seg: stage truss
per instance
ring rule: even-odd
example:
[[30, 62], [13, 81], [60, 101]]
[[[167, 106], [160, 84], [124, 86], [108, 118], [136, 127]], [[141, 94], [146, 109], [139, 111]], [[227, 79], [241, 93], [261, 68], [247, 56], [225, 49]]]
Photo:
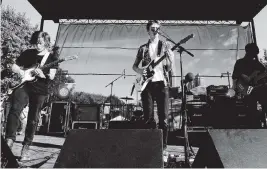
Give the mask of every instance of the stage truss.
[[[145, 24], [149, 21], [147, 20], [106, 20], [88, 19], [60, 19], [59, 22], [61, 24], [114, 24], [139, 25]], [[217, 21], [201, 20], [203, 21], [195, 20], [158, 20], [161, 24], [162, 25], [166, 26], [177, 25], [237, 25], [242, 24], [236, 21]]]

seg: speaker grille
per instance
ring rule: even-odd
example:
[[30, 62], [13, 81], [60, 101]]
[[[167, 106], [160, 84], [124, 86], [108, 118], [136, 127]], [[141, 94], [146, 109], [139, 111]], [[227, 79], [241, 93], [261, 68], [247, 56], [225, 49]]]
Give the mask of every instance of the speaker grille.
[[139, 130], [131, 129], [125, 130], [121, 129], [113, 130], [92, 130], [71, 130], [66, 140], [55, 164], [54, 168], [138, 168], [163, 168], [162, 139], [162, 130], [145, 130], [147, 129]]
[[78, 104], [78, 106], [77, 104], [75, 108], [74, 112], [75, 111], [73, 120], [78, 121], [99, 121], [100, 117], [100, 108], [99, 106], [89, 105], [82, 105]]

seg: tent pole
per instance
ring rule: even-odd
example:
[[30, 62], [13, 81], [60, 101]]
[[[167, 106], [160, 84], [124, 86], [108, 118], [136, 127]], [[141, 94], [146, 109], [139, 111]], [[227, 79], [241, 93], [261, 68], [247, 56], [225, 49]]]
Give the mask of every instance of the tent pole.
[[44, 20], [42, 16], [41, 20], [40, 31], [43, 31], [44, 24]]
[[253, 37], [253, 41], [256, 45], [257, 43], [256, 37], [255, 28], [254, 19], [252, 19], [251, 21], [252, 29]]

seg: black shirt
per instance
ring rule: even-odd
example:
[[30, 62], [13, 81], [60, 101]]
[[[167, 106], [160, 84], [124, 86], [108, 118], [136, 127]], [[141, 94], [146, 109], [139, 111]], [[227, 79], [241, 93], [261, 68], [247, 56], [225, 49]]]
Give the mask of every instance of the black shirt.
[[[21, 53], [21, 55], [17, 58], [16, 63], [18, 66], [22, 66], [24, 69], [31, 68], [36, 65], [41, 63], [43, 56], [39, 55], [37, 55], [38, 53], [39, 52], [35, 49], [28, 49]], [[30, 82], [26, 83], [26, 87], [32, 92], [42, 95], [47, 95], [48, 93], [48, 86], [51, 81], [48, 77], [45, 79], [41, 79], [43, 78], [36, 77], [38, 80], [35, 82]], [[45, 63], [46, 64], [47, 64], [55, 61], [59, 59], [54, 55], [50, 53]], [[52, 68], [56, 69], [58, 68], [58, 64], [54, 66], [44, 70], [43, 71], [44, 74], [47, 75], [49, 74], [49, 70]]]
[[237, 60], [235, 64], [233, 73], [232, 78], [233, 79], [239, 79], [242, 74], [244, 74], [248, 76], [250, 76], [254, 71], [258, 71], [263, 72], [265, 71], [265, 67], [257, 60], [256, 59], [252, 60], [252, 59], [243, 58], [238, 60]]

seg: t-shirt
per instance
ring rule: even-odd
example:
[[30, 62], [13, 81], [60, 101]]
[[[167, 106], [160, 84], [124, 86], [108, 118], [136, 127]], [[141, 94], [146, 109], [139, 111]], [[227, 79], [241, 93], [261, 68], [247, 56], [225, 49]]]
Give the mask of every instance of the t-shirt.
[[[160, 62], [154, 69], [154, 75], [152, 79], [153, 82], [160, 81], [164, 81], [165, 76], [164, 78], [163, 62]], [[151, 42], [149, 45], [149, 54], [152, 60], [155, 60], [155, 62], [161, 57], [158, 57], [158, 41], [155, 42]]]
[[235, 65], [234, 67], [233, 76], [232, 74], [232, 79], [239, 79], [242, 74], [244, 74], [248, 76], [250, 76], [254, 71], [258, 71], [263, 72], [265, 71], [265, 67], [257, 60], [255, 58], [255, 60], [243, 58], [238, 60], [237, 60]]
[[[21, 53], [21, 55], [17, 58], [16, 63], [18, 66], [22, 66], [25, 69], [30, 68], [37, 64], [40, 64], [42, 60], [43, 56], [39, 55], [38, 56], [38, 51], [35, 49], [28, 49]], [[45, 79], [37, 77], [35, 78], [39, 79], [35, 82], [29, 82], [25, 84], [28, 90], [37, 94], [43, 95], [47, 95], [48, 93], [48, 88], [49, 84], [51, 81], [48, 77]], [[55, 61], [59, 59], [54, 55], [50, 53], [45, 63], [46, 64], [47, 64]], [[56, 65], [47, 69], [44, 69], [43, 72], [46, 75], [48, 75], [51, 68], [56, 69], [58, 68], [58, 64], [56, 64]]]

